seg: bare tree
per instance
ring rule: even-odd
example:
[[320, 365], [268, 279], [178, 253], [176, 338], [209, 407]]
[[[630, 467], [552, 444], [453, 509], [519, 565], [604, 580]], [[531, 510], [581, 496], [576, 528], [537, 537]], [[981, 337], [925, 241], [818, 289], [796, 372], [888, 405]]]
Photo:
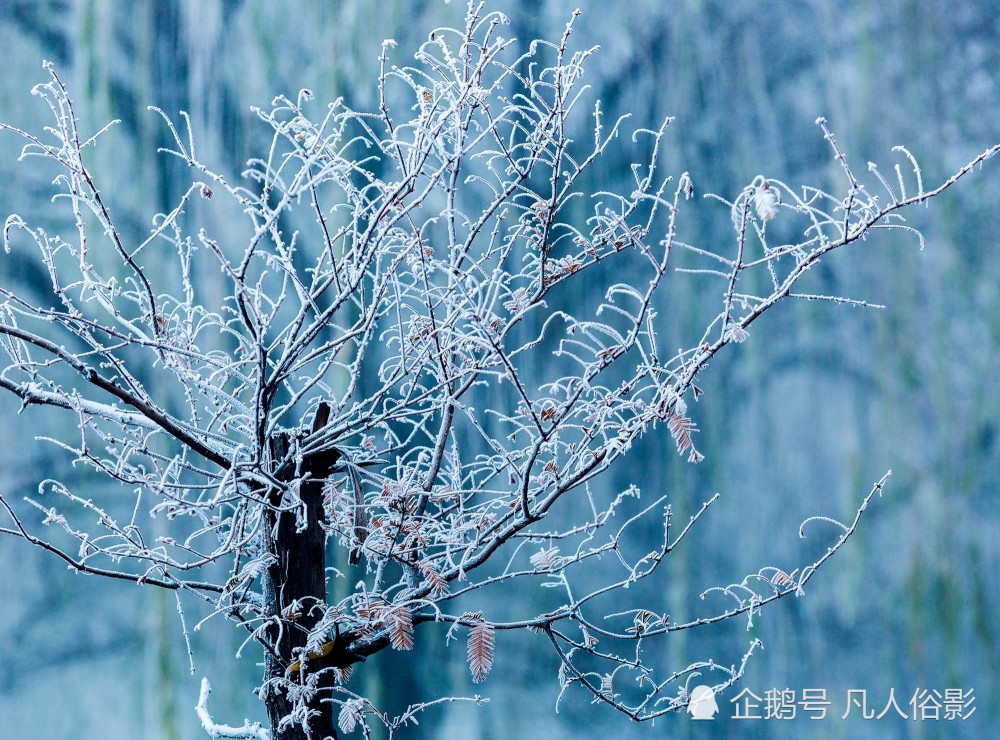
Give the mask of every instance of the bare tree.
[[[135, 500], [125, 519], [77, 491], [72, 481], [42, 480], [28, 510], [0, 491], [7, 533], [53, 553], [78, 571], [170, 590], [200, 603], [208, 615], [236, 622], [265, 652], [262, 696], [272, 727], [216, 725], [209, 713], [207, 679], [197, 708], [205, 728], [216, 737], [321, 738], [386, 724], [391, 735], [426, 707], [458, 697], [419, 698], [399, 717], [386, 716], [347, 682], [353, 668], [383, 649], [408, 650], [425, 628], [465, 636], [472, 678], [479, 683], [491, 672], [497, 630], [537, 631], [559, 656], [562, 693], [576, 686], [638, 721], [684, 709], [691, 677], [706, 674], [717, 692], [739, 680], [757, 642], [730, 668], [706, 659], [660, 676], [643, 658], [646, 641], [740, 616], [751, 619], [764, 605], [802, 590], [821, 565], [844, 545], [888, 475], [875, 483], [848, 524], [819, 515], [802, 524], [830, 541], [825, 555], [792, 568], [765, 567], [719, 590], [729, 601], [710, 615], [675, 621], [628, 599], [630, 586], [651, 577], [718, 497], [709, 497], [690, 519], [675, 524], [666, 495], [650, 500], [633, 486], [617, 493], [598, 481], [644, 433], [659, 433], [693, 464], [701, 460], [689, 407], [699, 374], [723, 347], [746, 340], [753, 322], [781, 301], [794, 298], [869, 306], [865, 301], [800, 291], [799, 282], [827, 255], [887, 228], [908, 230], [898, 212], [936, 196], [1000, 149], [991, 147], [934, 189], [925, 189], [917, 162], [903, 147], [891, 178], [869, 163], [869, 185], [856, 175], [823, 119], [817, 121], [846, 182], [837, 195], [759, 175], [725, 204], [735, 237], [725, 250], [695, 246], [678, 237], [693, 180], [663, 176], [657, 168], [668, 123], [631, 134], [648, 158], [634, 165], [631, 193], [596, 192], [586, 174], [618, 138], [624, 120], [605, 123], [598, 102], [585, 112], [584, 65], [597, 49], [571, 50], [572, 20], [558, 42], [535, 41], [524, 51], [500, 35], [507, 19], [472, 1], [462, 30], [437, 29], [407, 68], [389, 65], [390, 40], [383, 44], [377, 113], [357, 112], [341, 100], [313, 115], [307, 90], [257, 113], [274, 134], [269, 151], [248, 165], [243, 183], [232, 182], [198, 158], [190, 118], [162, 116], [174, 139], [171, 151], [199, 176], [172, 212], [155, 216], [146, 239], [132, 244], [121, 232], [85, 156], [110, 127], [84, 134], [67, 89], [50, 64], [51, 80], [33, 89], [51, 108], [53, 123], [41, 135], [4, 125], [25, 140], [22, 158], [38, 157], [59, 166], [54, 207], [68, 209], [77, 228], [67, 239], [10, 215], [3, 231], [7, 254], [35, 253], [51, 279], [51, 302], [37, 306], [13, 285], [0, 286], [0, 334], [6, 357], [0, 384], [28, 406], [53, 406], [72, 416], [74, 434], [50, 440]], [[667, 348], [656, 304], [661, 290], [695, 272], [715, 284], [722, 302], [683, 348]], [[486, 607], [543, 584], [558, 596], [546, 611], [499, 619]], [[192, 228], [191, 210], [226, 207], [236, 203], [244, 221], [217, 233]], [[611, 281], [595, 303], [580, 302], [581, 289]], [[651, 521], [662, 534], [654, 544], [635, 535]], [[343, 580], [342, 599], [327, 590], [331, 578]], [[790, 242], [768, 238], [777, 222]], [[216, 285], [196, 275], [222, 275], [225, 289]]]

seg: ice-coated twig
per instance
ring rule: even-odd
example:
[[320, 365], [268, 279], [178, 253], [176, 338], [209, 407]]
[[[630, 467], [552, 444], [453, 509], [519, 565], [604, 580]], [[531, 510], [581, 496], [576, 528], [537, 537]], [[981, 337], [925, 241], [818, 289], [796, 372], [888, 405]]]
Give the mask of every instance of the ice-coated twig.
[[245, 719], [243, 725], [238, 727], [215, 723], [212, 719], [207, 706], [212, 689], [208, 678], [202, 677], [200, 685], [199, 698], [195, 709], [203, 728], [211, 738], [228, 738], [236, 740], [271, 740], [271, 732], [258, 722], [251, 722]]
[[[847, 542], [883, 479], [865, 499], [851, 525], [815, 515], [802, 524], [835, 524], [837, 538], [822, 559], [793, 565], [754, 564], [689, 604], [648, 603], [639, 584], [661, 593], [662, 565], [723, 498], [709, 495], [685, 522], [674, 521], [676, 490], [640, 491], [626, 466], [638, 441], [653, 436], [682, 459], [699, 463], [700, 379], [718, 353], [759, 336], [750, 327], [786, 299], [879, 307], [816, 287], [811, 277], [830, 255], [891, 230], [924, 239], [902, 220], [904, 209], [933, 199], [999, 150], [992, 146], [935, 187], [906, 148], [894, 149], [913, 170], [891, 182], [873, 165], [856, 171], [825, 118], [817, 122], [846, 181], [829, 191], [762, 173], [698, 204], [691, 176], [662, 173], [669, 121], [635, 130], [630, 151], [644, 151], [623, 188], [593, 186], [627, 121], [606, 122], [580, 77], [598, 50], [575, 48], [575, 13], [558, 39], [519, 46], [501, 32], [508, 19], [472, 1], [460, 28], [438, 28], [409, 61], [388, 41], [380, 47], [376, 111], [355, 110], [344, 98], [320, 105], [306, 89], [256, 109], [257, 122], [270, 138], [237, 182], [199, 158], [191, 116], [152, 109], [168, 130], [167, 155], [181, 159], [193, 175], [179, 199], [136, 237], [124, 238], [108, 200], [116, 185], [90, 169], [89, 146], [112, 130], [84, 136], [68, 90], [51, 65], [36, 92], [54, 116], [44, 134], [1, 125], [21, 140], [27, 161], [49, 160], [59, 168], [52, 207], [74, 228], [56, 236], [14, 214], [4, 220], [2, 260], [33, 260], [52, 292], [42, 302], [0, 272], [0, 388], [19, 398], [25, 415], [47, 406], [70, 422], [42, 439], [109, 487], [94, 496], [74, 480], [46, 480], [26, 503], [0, 490], [1, 533], [50, 552], [78, 571], [176, 591], [184, 634], [229, 619], [263, 649], [267, 664], [261, 692], [275, 728], [323, 726], [394, 732], [449, 696], [414, 702], [394, 720], [344, 682], [381, 650], [410, 650], [434, 627], [471, 637], [466, 653], [474, 679], [485, 679], [505, 631], [543, 632], [560, 658], [559, 681], [640, 720], [682, 709], [691, 676], [721, 669], [719, 690], [739, 679], [756, 643], [729, 669], [708, 659], [666, 669], [650, 658], [652, 640], [732, 619], [752, 620], [774, 600], [800, 594], [815, 571]], [[666, 298], [678, 282], [694, 281], [715, 298], [704, 312], [673, 325]], [[731, 238], [707, 245], [685, 240], [695, 220], [713, 215], [732, 226]], [[268, 737], [258, 724], [233, 729], [210, 721], [206, 680], [197, 711], [215, 737]], [[488, 604], [534, 604], [535, 588], [546, 588], [546, 607], [503, 617]], [[191, 214], [225, 207], [222, 230]], [[106, 502], [121, 490], [127, 494], [127, 513]], [[877, 249], [864, 249], [852, 258], [878, 260]], [[628, 480], [611, 490], [609, 472]]]

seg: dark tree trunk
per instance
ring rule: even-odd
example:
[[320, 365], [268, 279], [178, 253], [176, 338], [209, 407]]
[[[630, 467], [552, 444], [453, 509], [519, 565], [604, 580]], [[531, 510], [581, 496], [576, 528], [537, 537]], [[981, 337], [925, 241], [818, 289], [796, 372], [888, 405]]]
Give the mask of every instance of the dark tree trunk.
[[[331, 696], [334, 683], [332, 671], [320, 671], [321, 666], [311, 663], [297, 671], [289, 668], [302, 657], [309, 632], [322, 617], [326, 601], [325, 545], [323, 491], [341, 456], [336, 449], [322, 451], [305, 458], [297, 472], [293, 462], [282, 464], [291, 444], [286, 434], [271, 438], [271, 459], [277, 467], [273, 472], [276, 478], [285, 482], [304, 477], [299, 493], [305, 508], [306, 527], [297, 532], [295, 511], [269, 512], [266, 518], [265, 540], [276, 562], [269, 570], [265, 596], [270, 612], [281, 620], [282, 629], [272, 628], [267, 633], [268, 641], [273, 650], [266, 658], [266, 680], [285, 678], [297, 682], [318, 681], [313, 699], [309, 703], [310, 717], [307, 728], [298, 722], [279, 731], [278, 726], [281, 719], [291, 713], [293, 705], [286, 694], [269, 689], [265, 700], [274, 740], [319, 740], [337, 737]], [[326, 404], [321, 404], [314, 423], [314, 432], [326, 425], [330, 410]], [[270, 503], [281, 506], [280, 494], [275, 492]]]

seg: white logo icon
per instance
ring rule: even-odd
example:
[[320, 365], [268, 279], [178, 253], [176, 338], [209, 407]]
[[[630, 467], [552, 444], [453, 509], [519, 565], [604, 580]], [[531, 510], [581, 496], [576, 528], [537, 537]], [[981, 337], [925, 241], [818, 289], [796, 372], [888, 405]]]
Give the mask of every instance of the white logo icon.
[[709, 720], [714, 719], [714, 715], [719, 712], [713, 689], [709, 686], [705, 685], [698, 685], [692, 691], [688, 706], [688, 710], [693, 720]]

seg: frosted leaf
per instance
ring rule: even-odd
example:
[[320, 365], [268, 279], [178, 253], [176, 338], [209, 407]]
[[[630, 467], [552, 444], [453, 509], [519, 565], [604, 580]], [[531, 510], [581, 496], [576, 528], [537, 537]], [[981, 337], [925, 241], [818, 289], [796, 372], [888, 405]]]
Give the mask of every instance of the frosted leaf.
[[357, 725], [363, 721], [362, 710], [362, 702], [357, 699], [350, 699], [343, 704], [339, 713], [338, 720], [339, 729], [346, 734], [350, 734], [356, 729]]
[[747, 331], [741, 326], [737, 324], [735, 324], [728, 327], [725, 333], [725, 340], [730, 342], [741, 343], [745, 341], [749, 336]]
[[513, 291], [509, 300], [504, 303], [504, 307], [512, 314], [516, 314], [523, 310], [527, 305], [527, 291], [522, 287]]
[[389, 629], [391, 646], [396, 650], [410, 650], [413, 646], [413, 631], [412, 616], [410, 610], [404, 606], [390, 613], [387, 619], [387, 625]]
[[544, 571], [555, 570], [562, 562], [563, 558], [559, 554], [558, 546], [546, 549], [542, 549], [530, 557], [530, 562], [537, 570]]
[[492, 667], [494, 655], [494, 629], [491, 624], [484, 622], [479, 622], [470, 630], [468, 640], [468, 659], [474, 683], [480, 683], [485, 679]]
[[[605, 674], [601, 677], [599, 693], [605, 700], [613, 700], [615, 695], [613, 688], [613, 674]], [[597, 700], [595, 697], [595, 704]]]
[[766, 222], [772, 220], [777, 214], [777, 204], [779, 202], [774, 190], [770, 188], [769, 183], [763, 179], [763, 183], [755, 189], [753, 197], [754, 207], [759, 218]]
[[431, 590], [430, 592], [432, 596], [439, 597], [448, 592], [448, 584], [444, 577], [435, 569], [433, 565], [425, 561], [421, 561], [417, 564], [417, 568], [426, 581], [430, 586]]
[[677, 446], [678, 452], [682, 454], [690, 450], [692, 454], [688, 458], [693, 461], [700, 461], [693, 459], [696, 454], [691, 435], [698, 431], [696, 424], [682, 412], [668, 413], [667, 422], [668, 428]]

